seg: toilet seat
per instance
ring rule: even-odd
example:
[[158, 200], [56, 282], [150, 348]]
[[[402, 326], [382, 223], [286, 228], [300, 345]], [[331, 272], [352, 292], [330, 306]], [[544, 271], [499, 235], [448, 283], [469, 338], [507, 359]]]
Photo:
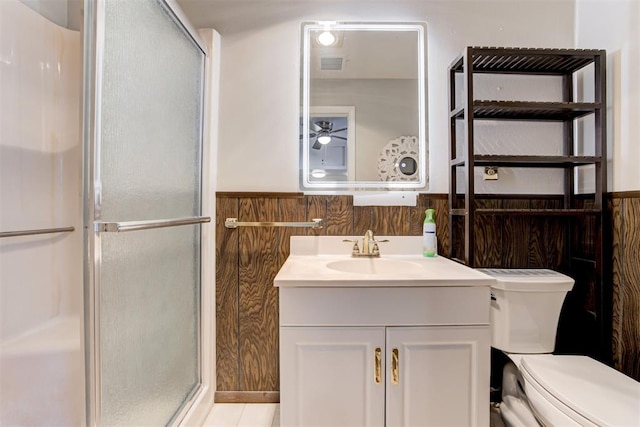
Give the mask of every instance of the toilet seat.
[[640, 426], [640, 383], [609, 367], [586, 356], [545, 355], [524, 355], [520, 361], [520, 370], [525, 382], [527, 396], [536, 415], [545, 425], [565, 425], [569, 419], [580, 425], [587, 426]]

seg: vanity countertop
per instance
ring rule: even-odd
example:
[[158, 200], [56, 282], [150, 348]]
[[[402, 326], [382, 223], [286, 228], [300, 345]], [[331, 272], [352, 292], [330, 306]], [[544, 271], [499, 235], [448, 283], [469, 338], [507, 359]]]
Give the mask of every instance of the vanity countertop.
[[274, 279], [274, 286], [280, 287], [451, 287], [490, 286], [496, 282], [494, 278], [442, 256], [428, 258], [418, 254], [422, 238], [411, 236], [397, 236], [383, 237], [391, 242], [388, 246], [381, 244], [381, 256], [377, 258], [351, 258], [350, 247], [341, 242], [343, 238], [324, 236], [315, 237], [307, 236], [292, 238], [291, 254]]

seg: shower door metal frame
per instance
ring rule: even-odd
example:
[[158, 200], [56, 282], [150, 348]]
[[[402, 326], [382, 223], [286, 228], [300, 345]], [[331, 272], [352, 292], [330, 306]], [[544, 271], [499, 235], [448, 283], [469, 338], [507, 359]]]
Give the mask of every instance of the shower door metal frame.
[[[81, 32], [83, 61], [82, 82], [83, 103], [82, 108], [83, 176], [82, 180], [83, 192], [83, 235], [84, 329], [86, 404], [86, 420], [88, 426], [98, 426], [102, 425], [101, 414], [101, 374], [100, 319], [99, 300], [101, 284], [100, 276], [101, 266], [101, 232], [118, 232], [117, 227], [109, 230], [105, 228], [100, 220], [101, 189], [100, 176], [100, 126], [101, 76], [104, 35], [99, 31], [104, 28], [105, 17], [104, 9], [106, 0], [84, 0]], [[200, 134], [201, 151], [200, 158], [200, 211], [202, 212], [204, 161], [205, 104], [207, 89], [207, 58], [209, 53], [206, 45], [175, 0], [155, 0], [173, 16], [175, 21], [196, 46], [205, 56], [201, 73], [202, 79], [201, 129]], [[207, 371], [202, 353], [202, 320], [203, 308], [206, 302], [202, 297], [203, 269], [203, 230], [200, 226], [200, 285], [198, 290], [200, 294], [200, 306], [198, 322], [198, 338], [199, 382], [189, 399], [170, 421], [173, 426], [179, 424], [204, 391], [203, 382], [203, 372]], [[211, 218], [203, 217], [195, 217], [190, 220], [181, 217], [173, 226], [209, 222]], [[166, 219], [161, 221], [170, 222], [176, 219]]]

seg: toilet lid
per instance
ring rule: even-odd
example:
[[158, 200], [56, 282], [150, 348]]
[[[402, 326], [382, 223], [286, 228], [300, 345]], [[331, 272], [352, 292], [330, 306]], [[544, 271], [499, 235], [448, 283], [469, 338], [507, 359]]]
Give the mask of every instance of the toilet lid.
[[477, 269], [477, 270], [495, 278], [496, 282], [492, 288], [516, 292], [566, 292], [572, 289], [574, 283], [574, 279], [558, 272], [546, 269], [505, 269], [490, 268], [486, 269]]
[[524, 356], [521, 361], [521, 369], [527, 373], [537, 383], [551, 395], [557, 399], [573, 411], [597, 425], [624, 426], [635, 426], [640, 425], [640, 383], [610, 367], [585, 356], [537, 355], [533, 356]]

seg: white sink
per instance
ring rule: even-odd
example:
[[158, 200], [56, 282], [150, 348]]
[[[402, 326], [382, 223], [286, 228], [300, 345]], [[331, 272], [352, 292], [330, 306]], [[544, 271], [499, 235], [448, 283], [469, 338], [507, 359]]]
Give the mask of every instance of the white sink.
[[330, 269], [342, 272], [358, 274], [391, 275], [416, 274], [424, 271], [423, 267], [418, 263], [396, 259], [374, 258], [351, 258], [327, 263], [326, 267]]

